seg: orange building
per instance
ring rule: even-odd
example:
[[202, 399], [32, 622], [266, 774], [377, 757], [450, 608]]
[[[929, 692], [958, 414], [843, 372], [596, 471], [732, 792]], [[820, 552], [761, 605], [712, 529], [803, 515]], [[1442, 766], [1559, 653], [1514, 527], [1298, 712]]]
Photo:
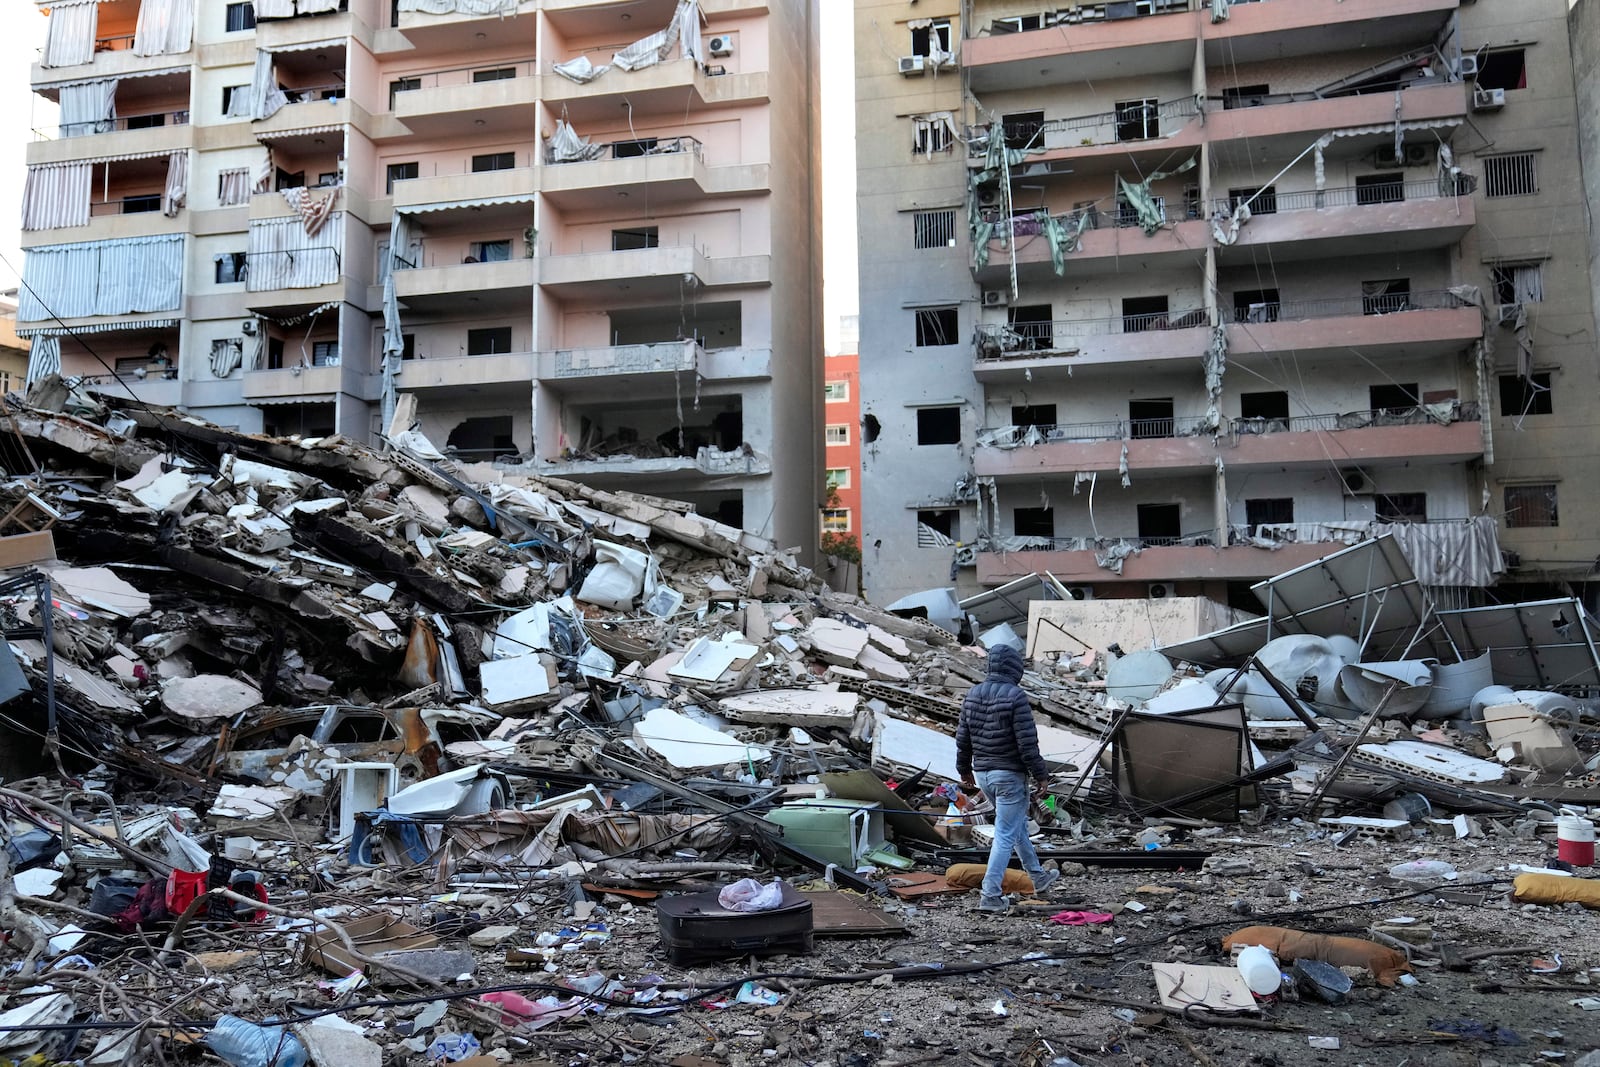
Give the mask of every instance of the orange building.
[[822, 512], [821, 529], [823, 534], [852, 534], [860, 544], [861, 487], [861, 450], [859, 418], [859, 357], [852, 341], [848, 353], [830, 354], [824, 360], [824, 461], [826, 486], [830, 492]]

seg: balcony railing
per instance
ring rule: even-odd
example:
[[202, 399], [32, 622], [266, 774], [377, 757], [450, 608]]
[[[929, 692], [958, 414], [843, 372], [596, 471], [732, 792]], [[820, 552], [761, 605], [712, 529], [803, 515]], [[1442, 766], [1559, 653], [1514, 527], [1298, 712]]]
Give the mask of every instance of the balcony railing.
[[[1205, 5], [1205, 0], [1105, 0], [1105, 2], [1066, 6], [1045, 13], [1041, 19], [1041, 28], [1130, 19], [1158, 15], [1198, 10]], [[1017, 28], [1001, 18], [985, 24], [973, 19], [968, 25], [968, 36], [1008, 34], [1018, 32]]]
[[346, 85], [342, 83], [332, 83], [320, 85], [296, 87], [282, 89], [288, 104], [324, 101], [335, 101], [345, 99], [348, 94]]
[[980, 445], [1006, 448], [1027, 445], [1092, 442], [1193, 436], [1209, 432], [1214, 424], [1205, 416], [1134, 418], [1071, 424], [989, 427], [981, 431], [978, 441]]
[[[1053, 444], [1190, 437], [1210, 433], [1214, 427], [1208, 416], [1132, 418], [1070, 424], [985, 427], [977, 438], [980, 446], [1007, 448]], [[1479, 421], [1478, 403], [1450, 401], [1442, 404], [1277, 418], [1233, 418], [1225, 426], [1235, 437], [1276, 433], [1319, 432], [1387, 426], [1442, 424], [1459, 421]]]
[[1215, 212], [1229, 216], [1239, 203], [1247, 201], [1252, 215], [1257, 215], [1348, 206], [1367, 206], [1470, 195], [1476, 187], [1476, 178], [1469, 175], [1459, 175], [1453, 186], [1439, 180], [1400, 181], [1292, 192], [1261, 192], [1252, 199], [1246, 196], [1217, 198], [1211, 203]]
[[190, 111], [186, 110], [129, 115], [103, 120], [63, 125], [53, 128], [36, 128], [32, 130], [34, 141], [42, 141], [136, 129], [146, 129], [188, 125], [190, 121]]
[[691, 136], [684, 135], [665, 138], [647, 137], [591, 145], [592, 148], [601, 149], [600, 153], [589, 160], [555, 159], [550, 148], [546, 148], [545, 163], [551, 164], [608, 160], [689, 153], [704, 163], [704, 146], [698, 139]]
[[1092, 536], [1056, 537], [1021, 535], [988, 535], [979, 533], [977, 550], [987, 552], [1048, 552], [1089, 551], [1102, 552], [1118, 548], [1139, 551], [1146, 549], [1179, 546], [1214, 546], [1215, 532], [1207, 532], [1173, 536], [1096, 537]]
[[1458, 421], [1480, 421], [1480, 408], [1476, 401], [1449, 401], [1442, 404], [1399, 408], [1387, 408], [1331, 414], [1319, 414], [1281, 418], [1236, 418], [1231, 420], [1230, 430], [1235, 437], [1277, 433], [1320, 432], [1388, 426], [1441, 424]]
[[1001, 130], [1008, 147], [1016, 149], [1042, 149], [1100, 145], [1107, 143], [1130, 143], [1158, 139], [1171, 129], [1166, 120], [1191, 118], [1201, 112], [1197, 98], [1190, 96], [1146, 106], [1140, 105], [1107, 112], [1037, 121], [981, 124], [967, 127], [969, 156], [982, 159], [988, 151], [988, 139], [996, 129]]
[[532, 59], [512, 62], [490, 62], [440, 70], [406, 77], [395, 81], [391, 91], [397, 97], [404, 92], [449, 86], [472, 84], [483, 84], [532, 76], [538, 73], [536, 62]]
[[1254, 324], [1351, 316], [1388, 314], [1416, 310], [1452, 309], [1468, 306], [1448, 290], [1427, 290], [1415, 292], [1310, 300], [1253, 303], [1220, 309], [1225, 323]]
[[90, 217], [97, 217], [138, 214], [146, 213], [160, 215], [162, 194], [150, 194], [139, 196], [100, 201], [90, 201]]
[[1084, 337], [1201, 328], [1211, 325], [1206, 309], [1198, 308], [1189, 311], [1123, 315], [1111, 318], [1008, 323], [984, 323], [976, 326], [974, 340], [978, 360], [1024, 359], [1038, 353], [1076, 350], [1078, 346], [1070, 341]]

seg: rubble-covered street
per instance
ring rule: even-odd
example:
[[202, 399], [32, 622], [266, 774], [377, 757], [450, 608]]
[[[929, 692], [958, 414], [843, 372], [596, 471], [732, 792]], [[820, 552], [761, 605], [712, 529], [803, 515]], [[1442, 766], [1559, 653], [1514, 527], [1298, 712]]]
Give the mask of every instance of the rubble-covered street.
[[[399, 412], [384, 446], [245, 435], [156, 408], [109, 409], [54, 376], [9, 401], [0, 433], [0, 707], [5, 843], [0, 864], [0, 1060], [22, 1064], [376, 1067], [409, 1064], [1024, 1064], [1600, 1064], [1600, 886], [1591, 863], [1600, 783], [1600, 629], [1576, 599], [1466, 607], [1435, 602], [1392, 535], [1366, 541], [1260, 584], [1256, 614], [1197, 600], [1073, 602], [1045, 575], [956, 604], [940, 590], [894, 612], [830, 590], [785, 549], [666, 501], [447, 460]], [[1008, 914], [979, 913], [976, 885], [992, 834], [984, 796], [959, 785], [954, 732], [963, 696], [986, 675], [985, 644], [1019, 649], [1052, 788], [1033, 813], [1040, 856], [1063, 876], [1039, 898], [1022, 872]]]

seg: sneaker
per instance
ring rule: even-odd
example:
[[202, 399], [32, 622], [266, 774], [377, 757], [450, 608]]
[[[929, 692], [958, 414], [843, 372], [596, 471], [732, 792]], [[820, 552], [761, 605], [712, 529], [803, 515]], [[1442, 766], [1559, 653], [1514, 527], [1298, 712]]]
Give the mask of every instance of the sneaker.
[[992, 913], [1004, 913], [1008, 911], [1010, 906], [1006, 898], [1002, 897], [981, 897], [978, 906], [979, 911]]
[[1060, 873], [1056, 870], [1044, 869], [1040, 875], [1033, 878], [1034, 888], [1034, 895], [1041, 896], [1048, 892], [1053, 885], [1060, 879]]

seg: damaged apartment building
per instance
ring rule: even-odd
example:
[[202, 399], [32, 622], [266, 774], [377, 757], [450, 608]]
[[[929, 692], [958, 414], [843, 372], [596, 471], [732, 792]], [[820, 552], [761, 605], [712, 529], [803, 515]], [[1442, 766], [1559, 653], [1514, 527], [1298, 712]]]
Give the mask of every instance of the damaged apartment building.
[[808, 5], [751, 0], [255, 0], [39, 0], [49, 33], [31, 88], [61, 112], [28, 146], [20, 333], [33, 339], [33, 375], [85, 376], [102, 396], [172, 406], [244, 431], [375, 440], [399, 408], [451, 458], [671, 496], [718, 520], [801, 546], [814, 546], [820, 497], [818, 416], [820, 387], [820, 278], [816, 124], [816, 20]]
[[1583, 583], [1600, 554], [1594, 485], [1595, 334], [1566, 5], [1557, 0], [1502, 4], [1449, 0], [1122, 0], [1050, 7], [1013, 0], [857, 0], [864, 588], [880, 602], [945, 583], [965, 594], [1048, 571], [1072, 597], [1234, 596], [1248, 583], [1386, 531], [1405, 543], [1426, 585]]

